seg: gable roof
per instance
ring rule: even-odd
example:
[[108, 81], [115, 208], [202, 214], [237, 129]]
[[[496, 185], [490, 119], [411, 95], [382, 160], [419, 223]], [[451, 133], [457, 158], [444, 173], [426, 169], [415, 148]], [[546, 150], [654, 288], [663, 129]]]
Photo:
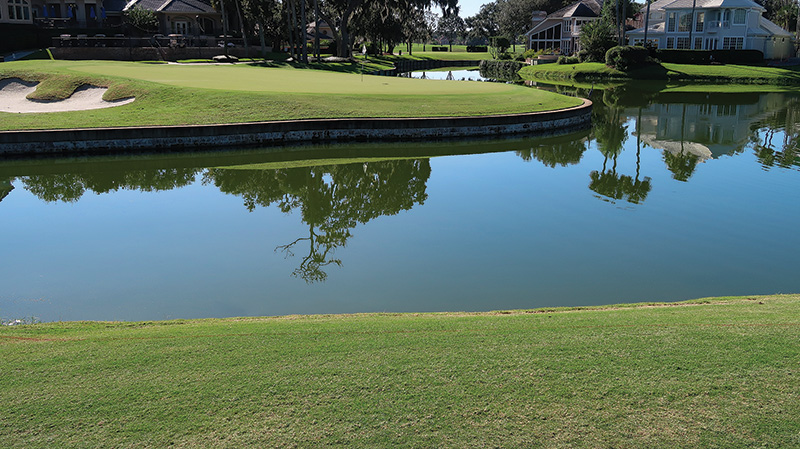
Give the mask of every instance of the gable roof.
[[579, 0], [550, 14], [533, 24], [532, 28], [526, 33], [528, 35], [541, 29], [545, 29], [550, 27], [554, 21], [559, 21], [565, 18], [579, 17], [588, 18], [595, 18], [599, 17], [602, 9], [603, 0]]
[[660, 9], [691, 9], [694, 3], [695, 8], [700, 9], [736, 8], [758, 9], [762, 11], [766, 11], [761, 5], [751, 0], [667, 0], [665, 1], [657, 1], [651, 5], [651, 12], [653, 8]]

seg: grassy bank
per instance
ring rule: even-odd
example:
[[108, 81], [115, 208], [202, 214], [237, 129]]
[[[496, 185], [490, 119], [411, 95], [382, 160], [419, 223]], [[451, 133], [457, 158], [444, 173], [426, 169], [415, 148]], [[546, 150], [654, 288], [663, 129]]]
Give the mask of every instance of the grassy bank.
[[602, 81], [657, 80], [675, 82], [708, 82], [742, 84], [764, 84], [800, 86], [800, 72], [798, 67], [785, 68], [730, 65], [695, 65], [666, 63], [652, 65], [627, 72], [618, 71], [601, 63], [582, 63], [578, 64], [549, 64], [525, 67], [520, 72], [520, 76], [529, 80], [553, 80]]
[[124, 106], [89, 111], [35, 114], [1, 114], [0, 129], [21, 129], [226, 123], [312, 118], [365, 117], [471, 116], [552, 110], [579, 105], [580, 100], [517, 86], [493, 83], [448, 82], [372, 76], [299, 68], [286, 65], [192, 65], [152, 64], [106, 61], [20, 61], [0, 64], [0, 78], [16, 77], [41, 81], [39, 92], [45, 94], [39, 99], [54, 99], [68, 97], [78, 85], [85, 83], [111, 87], [105, 98], [109, 100], [134, 95], [137, 101]]
[[797, 447], [800, 443], [800, 398], [797, 385], [800, 374], [800, 295], [757, 298], [724, 298], [661, 306], [646, 305], [576, 310], [561, 309], [477, 314], [456, 313], [225, 319], [137, 323], [54, 323], [0, 328], [0, 398], [4, 405], [0, 426], [4, 447], [363, 447], [727, 447]]

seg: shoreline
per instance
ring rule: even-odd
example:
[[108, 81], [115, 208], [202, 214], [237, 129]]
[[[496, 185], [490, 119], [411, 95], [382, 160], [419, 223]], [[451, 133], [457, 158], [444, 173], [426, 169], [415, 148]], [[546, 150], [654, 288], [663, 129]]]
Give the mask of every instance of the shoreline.
[[299, 143], [313, 143], [442, 138], [477, 137], [508, 135], [533, 134], [569, 129], [579, 130], [591, 124], [592, 101], [584, 99], [581, 105], [571, 108], [529, 113], [454, 117], [309, 119], [225, 124], [92, 128], [0, 131], [0, 156], [103, 154], [119, 152], [192, 151], [198, 147], [211, 148], [258, 145], [269, 146]]

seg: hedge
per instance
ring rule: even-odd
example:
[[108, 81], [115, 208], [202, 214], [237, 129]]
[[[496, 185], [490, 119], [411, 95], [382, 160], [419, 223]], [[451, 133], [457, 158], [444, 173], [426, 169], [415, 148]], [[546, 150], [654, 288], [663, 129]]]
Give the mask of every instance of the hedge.
[[647, 64], [649, 53], [646, 48], [638, 46], [615, 46], [608, 50], [605, 55], [605, 64], [623, 72], [633, 69], [641, 67]]
[[467, 46], [466, 49], [467, 52], [484, 52], [482, 53], [488, 52], [488, 46]]
[[758, 50], [683, 50], [661, 49], [651, 50], [651, 55], [662, 62], [670, 63], [691, 64], [709, 64], [713, 62], [725, 64], [761, 64], [764, 60], [764, 56], [762, 52]]
[[520, 78], [518, 74], [519, 70], [526, 64], [512, 60], [482, 60], [479, 64], [480, 73], [482, 77], [498, 80], [504, 80], [508, 81], [513, 80], [517, 80]]
[[431, 51], [436, 52], [446, 52], [448, 51], [448, 47], [446, 46], [431, 46]]

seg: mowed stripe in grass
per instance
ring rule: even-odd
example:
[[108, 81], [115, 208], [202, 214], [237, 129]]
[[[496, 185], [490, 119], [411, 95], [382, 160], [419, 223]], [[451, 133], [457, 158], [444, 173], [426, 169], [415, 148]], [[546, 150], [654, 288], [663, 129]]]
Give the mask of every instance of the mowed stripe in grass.
[[90, 83], [110, 87], [113, 99], [132, 95], [137, 98], [133, 103], [113, 108], [74, 112], [33, 114], [0, 114], [0, 130], [84, 127], [164, 125], [228, 123], [312, 118], [466, 116], [490, 115], [544, 111], [573, 107], [582, 104], [580, 99], [513, 85], [491, 83], [438, 81], [369, 76], [342, 73], [286, 67], [232, 66], [203, 65], [199, 66], [87, 61], [19, 61], [0, 65], [0, 76], [42, 80], [42, 87], [55, 96], [60, 88], [62, 97], [69, 96], [76, 85]]
[[159, 447], [171, 444], [181, 447], [665, 447], [796, 447], [800, 436], [798, 381], [800, 374], [800, 296], [699, 301], [692, 305], [474, 314], [414, 314], [256, 318], [138, 323], [57, 323], [0, 329], [0, 347], [0, 400], [9, 405], [0, 420], [5, 447]]

